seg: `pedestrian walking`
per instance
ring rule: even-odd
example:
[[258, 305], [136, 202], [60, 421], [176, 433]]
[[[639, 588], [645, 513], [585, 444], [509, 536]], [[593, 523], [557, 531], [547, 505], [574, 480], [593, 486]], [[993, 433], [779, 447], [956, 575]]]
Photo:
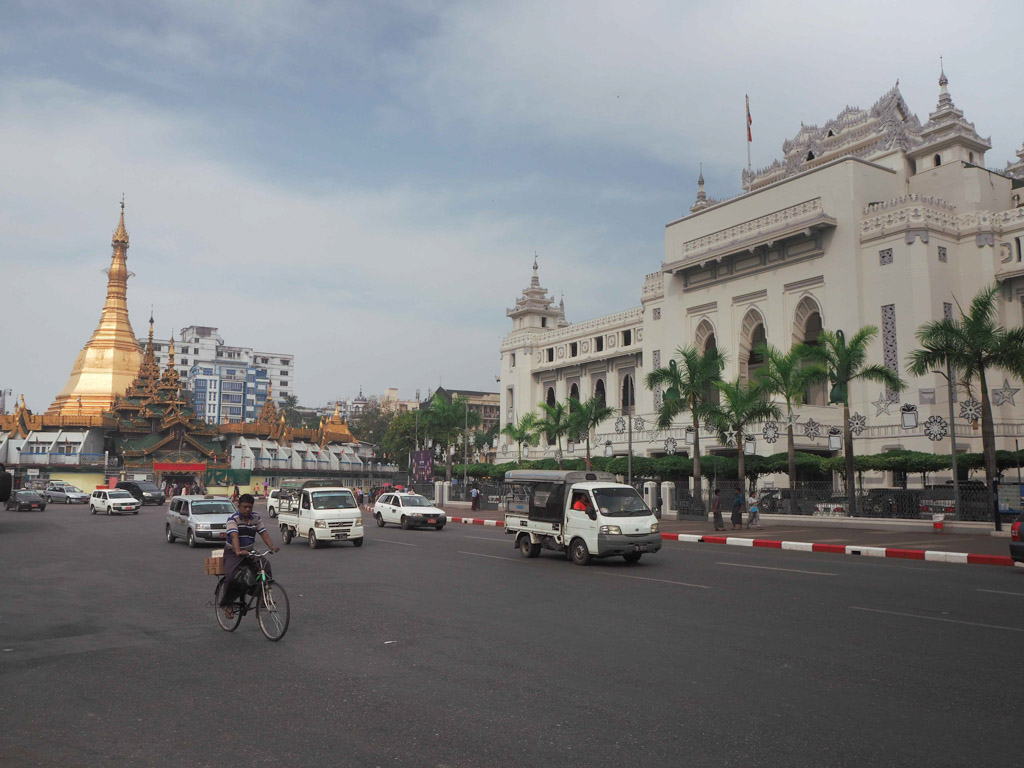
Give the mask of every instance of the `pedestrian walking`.
[[361, 487], [357, 489], [357, 503], [360, 509], [362, 509], [364, 501], [364, 495], [363, 490]]
[[731, 523], [733, 530], [739, 529], [742, 530], [743, 526], [742, 513], [743, 515], [744, 495], [741, 487], [737, 491], [732, 502]]
[[757, 498], [752, 491], [748, 500], [748, 508], [749, 512], [748, 516], [747, 529], [750, 529], [752, 526], [758, 529], [764, 529], [760, 522], [759, 511], [759, 503]]
[[722, 514], [721, 505], [720, 490], [715, 488], [713, 495], [711, 505], [711, 511], [713, 515], [714, 525], [714, 531], [725, 531], [724, 520]]
[[471, 502], [471, 511], [477, 511], [479, 507], [479, 498], [480, 492], [478, 488], [475, 483], [470, 492]]

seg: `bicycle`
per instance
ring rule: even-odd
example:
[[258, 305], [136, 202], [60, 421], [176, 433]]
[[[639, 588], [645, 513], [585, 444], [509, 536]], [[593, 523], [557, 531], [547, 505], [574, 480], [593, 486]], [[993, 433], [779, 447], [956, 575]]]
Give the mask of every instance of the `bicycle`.
[[220, 578], [215, 589], [214, 608], [218, 624], [224, 631], [231, 632], [237, 629], [243, 616], [255, 607], [260, 628], [265, 637], [271, 641], [279, 641], [287, 631], [290, 619], [290, 608], [287, 594], [283, 588], [268, 575], [266, 568], [266, 556], [270, 554], [269, 550], [262, 552], [252, 552], [247, 556], [257, 569], [255, 583], [250, 587], [232, 604], [233, 616], [229, 619], [220, 605], [220, 598], [226, 583], [224, 575]]

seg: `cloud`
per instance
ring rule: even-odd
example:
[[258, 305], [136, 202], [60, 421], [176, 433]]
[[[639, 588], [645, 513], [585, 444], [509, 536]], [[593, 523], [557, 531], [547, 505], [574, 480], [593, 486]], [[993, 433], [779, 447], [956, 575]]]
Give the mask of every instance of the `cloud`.
[[559, 256], [559, 266], [543, 275], [586, 296], [620, 292], [616, 276], [583, 269], [600, 246], [583, 234], [562, 231], [559, 220], [475, 212], [471, 200], [493, 193], [492, 188], [353, 188], [323, 182], [304, 186], [267, 180], [204, 153], [215, 127], [196, 120], [51, 81], [10, 82], [0, 98], [0, 143], [20, 149], [0, 156], [0, 174], [9, 182], [0, 189], [0, 235], [8, 245], [2, 265], [14, 284], [23, 286], [7, 309], [20, 322], [11, 344], [12, 359], [33, 359], [33, 364], [13, 372], [12, 386], [34, 393], [33, 407], [40, 408], [62, 387], [75, 354], [91, 332], [102, 303], [110, 233], [115, 226], [120, 192], [126, 192], [130, 268], [138, 274], [129, 286], [129, 302], [139, 334], [151, 303], [155, 308], [158, 336], [190, 323], [219, 326], [228, 343], [296, 354], [299, 395], [311, 403], [354, 391], [361, 384], [369, 393], [394, 385], [408, 392], [438, 385], [491, 388], [498, 365], [498, 341], [508, 328], [502, 311], [528, 282], [532, 245], [540, 241]]

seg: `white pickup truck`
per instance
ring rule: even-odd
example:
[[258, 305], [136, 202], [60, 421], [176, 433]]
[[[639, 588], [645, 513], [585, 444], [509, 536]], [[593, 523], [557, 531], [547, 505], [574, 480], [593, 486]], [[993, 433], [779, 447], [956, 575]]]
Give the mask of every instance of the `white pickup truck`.
[[314, 549], [329, 542], [338, 541], [348, 541], [357, 547], [362, 546], [364, 534], [362, 515], [351, 489], [341, 486], [322, 486], [307, 484], [287, 495], [281, 494], [278, 499], [277, 518], [284, 543], [289, 544], [293, 537], [306, 538], [310, 547]]
[[542, 549], [565, 552], [574, 563], [585, 566], [592, 558], [602, 558], [620, 555], [629, 563], [637, 563], [643, 554], [657, 552], [663, 546], [658, 521], [641, 496], [631, 486], [617, 483], [612, 473], [596, 472], [541, 470], [514, 470], [506, 473], [505, 482], [509, 486], [504, 529], [506, 534], [514, 535], [516, 544], [524, 557], [537, 557]]

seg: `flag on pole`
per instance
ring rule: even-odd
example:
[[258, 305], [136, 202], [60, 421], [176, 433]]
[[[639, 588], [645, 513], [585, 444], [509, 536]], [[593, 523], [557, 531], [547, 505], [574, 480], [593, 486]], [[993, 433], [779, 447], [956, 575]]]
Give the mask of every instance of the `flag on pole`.
[[749, 103], [749, 94], [746, 97], [746, 111], [747, 131], [748, 143], [752, 142], [752, 134], [751, 130], [752, 120], [750, 112]]

